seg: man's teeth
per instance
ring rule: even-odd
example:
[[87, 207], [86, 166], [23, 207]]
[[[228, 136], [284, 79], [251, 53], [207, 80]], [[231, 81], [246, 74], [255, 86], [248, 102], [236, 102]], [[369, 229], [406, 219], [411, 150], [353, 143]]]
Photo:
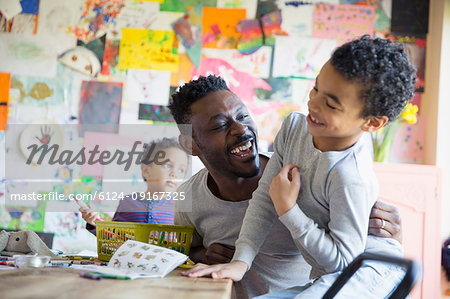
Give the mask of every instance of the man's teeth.
[[239, 146], [231, 150], [231, 153], [235, 154], [248, 149], [251, 147], [251, 143], [249, 140], [247, 143], [241, 146]]

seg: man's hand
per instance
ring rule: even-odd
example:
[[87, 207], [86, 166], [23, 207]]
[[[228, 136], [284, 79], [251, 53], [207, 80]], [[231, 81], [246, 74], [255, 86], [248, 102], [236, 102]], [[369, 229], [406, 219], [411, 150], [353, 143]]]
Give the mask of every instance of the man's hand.
[[391, 238], [395, 239], [401, 243], [402, 239], [401, 220], [400, 215], [396, 207], [382, 202], [378, 200], [374, 205], [372, 209], [369, 221], [369, 233], [377, 236]]
[[292, 164], [286, 164], [281, 170], [279, 174], [273, 178], [269, 189], [269, 193], [273, 202], [276, 211], [279, 217], [283, 215], [293, 207], [296, 203], [300, 188], [300, 174], [297, 166]]
[[187, 271], [182, 272], [182, 276], [195, 277], [209, 276], [213, 278], [230, 278], [234, 281], [240, 281], [244, 275], [247, 270], [247, 264], [241, 261], [234, 261], [227, 264], [218, 264], [210, 266], [203, 264], [197, 264], [191, 269]]
[[205, 259], [206, 263], [212, 265], [212, 264], [229, 263], [231, 260], [234, 254], [235, 250], [224, 245], [217, 243], [212, 243], [207, 249], [205, 253]]
[[82, 217], [85, 221], [91, 225], [95, 226], [94, 220], [95, 221], [98, 217], [99, 219], [99, 213], [96, 211], [94, 209], [90, 203], [88, 206], [88, 209], [84, 208], [80, 208], [79, 210], [81, 213]]

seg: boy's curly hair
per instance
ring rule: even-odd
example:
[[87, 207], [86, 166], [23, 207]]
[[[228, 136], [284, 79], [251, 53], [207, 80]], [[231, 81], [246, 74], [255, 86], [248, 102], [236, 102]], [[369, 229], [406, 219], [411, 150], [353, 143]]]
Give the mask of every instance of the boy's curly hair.
[[[169, 108], [175, 120], [178, 125], [190, 123], [191, 111], [191, 104], [207, 95], [208, 93], [220, 90], [229, 90], [229, 89], [226, 83], [221, 77], [213, 75], [208, 75], [207, 77], [201, 76], [196, 80], [193, 80], [183, 86], [176, 92], [172, 96]], [[180, 131], [183, 129], [179, 125]]]
[[[154, 159], [157, 153], [166, 149], [173, 148], [177, 148], [186, 153], [189, 163], [190, 159], [188, 154], [179, 143], [176, 138], [169, 138], [165, 137], [161, 139], [156, 139], [144, 144], [143, 146], [144, 150], [142, 155], [141, 166], [148, 166], [150, 162]], [[143, 180], [146, 181], [145, 177], [143, 175]]]
[[366, 34], [358, 39], [349, 42], [337, 48], [332, 55], [330, 62], [348, 81], [360, 83], [363, 87], [361, 96], [364, 101], [364, 107], [362, 113], [362, 117], [366, 118], [370, 116], [387, 116], [390, 121], [395, 120], [400, 114], [409, 100], [414, 96], [414, 89], [416, 69], [411, 63], [406, 50], [401, 44], [379, 38], [374, 39]]

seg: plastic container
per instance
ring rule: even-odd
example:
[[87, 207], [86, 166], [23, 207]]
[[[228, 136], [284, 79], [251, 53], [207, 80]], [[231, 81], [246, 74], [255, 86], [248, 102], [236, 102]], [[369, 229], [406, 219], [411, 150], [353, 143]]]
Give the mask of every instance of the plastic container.
[[127, 240], [133, 240], [166, 247], [188, 255], [192, 240], [193, 233], [195, 228], [190, 226], [152, 224], [128, 222], [97, 221], [96, 223], [98, 259], [104, 261], [109, 261], [117, 249]]
[[21, 269], [32, 268], [39, 268], [44, 267], [48, 264], [52, 257], [46, 256], [45, 256], [23, 255], [15, 255], [13, 256], [16, 267]]

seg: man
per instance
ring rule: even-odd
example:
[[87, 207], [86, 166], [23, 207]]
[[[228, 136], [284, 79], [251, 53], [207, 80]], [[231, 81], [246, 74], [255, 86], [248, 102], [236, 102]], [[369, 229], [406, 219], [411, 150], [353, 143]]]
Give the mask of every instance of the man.
[[[221, 78], [210, 75], [188, 83], [172, 96], [172, 102], [169, 107], [181, 131], [179, 141], [184, 148], [192, 151], [192, 155], [199, 157], [205, 167], [180, 187], [177, 191], [192, 195], [188, 199], [192, 205], [192, 210], [184, 206], [179, 206], [175, 218], [175, 224], [194, 225], [196, 229], [191, 249], [190, 257], [196, 262], [212, 264], [229, 262], [234, 254], [234, 245], [239, 233], [249, 200], [257, 186], [268, 160], [270, 156], [258, 152], [258, 143], [256, 126], [242, 101], [233, 94]], [[276, 220], [268, 233], [268, 237], [262, 246], [250, 269], [245, 275], [242, 282], [246, 289], [237, 288], [237, 297], [245, 297], [245, 290], [250, 297], [281, 289], [303, 284], [308, 281], [310, 268], [294, 245], [289, 232], [280, 221]], [[400, 222], [398, 214], [394, 208], [378, 202], [373, 209], [369, 226], [369, 232], [382, 236], [400, 238]], [[293, 250], [278, 252], [278, 244], [287, 240], [293, 243], [285, 246]], [[192, 124], [192, 137], [185, 127], [180, 124]]]

